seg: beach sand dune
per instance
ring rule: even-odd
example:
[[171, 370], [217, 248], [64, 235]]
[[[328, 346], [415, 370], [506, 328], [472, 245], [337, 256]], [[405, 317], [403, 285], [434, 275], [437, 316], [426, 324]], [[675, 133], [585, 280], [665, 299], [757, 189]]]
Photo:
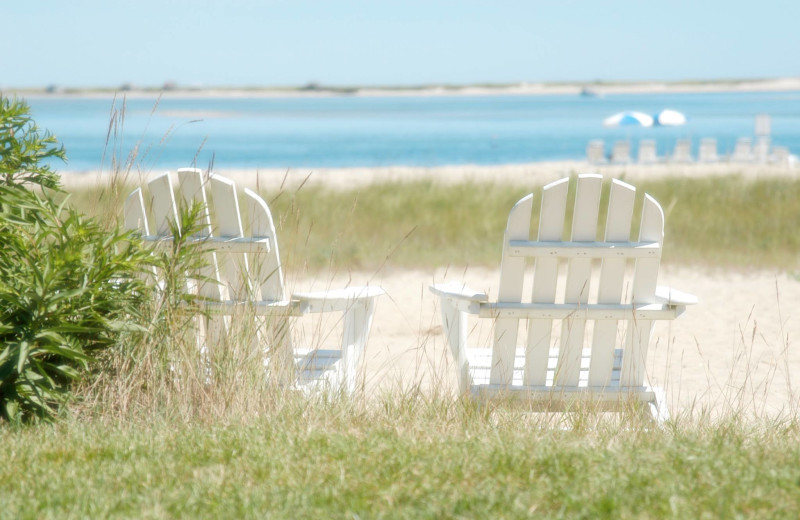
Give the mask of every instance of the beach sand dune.
[[[697, 294], [701, 303], [691, 307], [675, 321], [658, 323], [654, 331], [647, 359], [648, 379], [654, 384], [665, 388], [673, 412], [708, 409], [715, 413], [743, 410], [755, 413], [775, 413], [800, 407], [800, 350], [793, 346], [800, 336], [800, 281], [790, 274], [766, 270], [733, 272], [701, 268], [664, 266], [658, 283]], [[350, 273], [329, 278], [300, 279], [290, 282], [298, 291], [368, 283], [382, 286], [388, 293], [379, 302], [366, 355], [365, 378], [369, 392], [418, 388], [424, 391], [455, 391], [456, 383], [452, 357], [442, 335], [438, 304], [427, 286], [449, 280], [466, 282], [470, 287], [488, 292], [491, 298], [497, 295], [498, 270], [479, 267], [451, 267], [432, 270], [394, 270], [383, 273]], [[470, 325], [471, 346], [489, 346], [491, 342], [491, 320], [475, 320]], [[327, 316], [325, 325], [311, 320], [301, 323], [300, 332], [310, 336], [322, 330], [334, 341], [338, 337], [336, 318]]]

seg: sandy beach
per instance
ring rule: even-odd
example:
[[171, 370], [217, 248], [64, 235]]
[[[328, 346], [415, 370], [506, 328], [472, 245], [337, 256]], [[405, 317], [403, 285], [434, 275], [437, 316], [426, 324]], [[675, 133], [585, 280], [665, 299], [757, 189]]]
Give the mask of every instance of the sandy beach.
[[[664, 265], [658, 283], [696, 294], [701, 302], [674, 322], [657, 324], [648, 357], [648, 377], [653, 384], [666, 388], [669, 403], [675, 413], [706, 407], [718, 412], [740, 409], [771, 413], [800, 406], [800, 351], [792, 345], [800, 335], [800, 281], [795, 273], [775, 270], [724, 270], [702, 267]], [[287, 272], [287, 283], [292, 291], [309, 291], [353, 285], [380, 285], [388, 294], [380, 300], [366, 356], [365, 377], [370, 392], [417, 387], [427, 390], [455, 389], [455, 376], [450, 353], [442, 335], [437, 301], [428, 290], [428, 285], [445, 281], [464, 281], [471, 287], [496, 296], [499, 273], [496, 268], [465, 266], [464, 260], [454, 258], [452, 265], [430, 270], [385, 269], [379, 272], [353, 272], [307, 276]], [[577, 172], [595, 172], [632, 181], [670, 176], [687, 178], [739, 175], [749, 178], [778, 177], [797, 178], [800, 168], [723, 163], [708, 165], [594, 166], [579, 161], [522, 165], [422, 168], [344, 169], [272, 171], [219, 171], [243, 185], [258, 186], [263, 190], [296, 189], [300, 184], [322, 186], [332, 189], [355, 189], [376, 182], [428, 181], [437, 183], [488, 182], [535, 186]], [[330, 331], [325, 337], [335, 344], [338, 333], [337, 317], [327, 317], [325, 324], [303, 317], [298, 330], [301, 337], [322, 330]], [[107, 179], [103, 173], [68, 173], [62, 178], [68, 188], [94, 184]], [[490, 346], [490, 320], [474, 321], [470, 335], [473, 345]], [[159, 172], [131, 174], [132, 180], [145, 179]]]
[[[685, 164], [663, 163], [643, 165], [590, 164], [585, 161], [555, 161], [524, 164], [496, 165], [468, 165], [429, 167], [417, 167], [405, 166], [358, 168], [299, 168], [284, 170], [271, 169], [251, 170], [227, 169], [218, 167], [216, 171], [232, 179], [240, 186], [263, 189], [269, 191], [285, 189], [292, 190], [302, 186], [317, 186], [337, 190], [350, 190], [380, 182], [432, 182], [444, 184], [453, 184], [467, 182], [511, 184], [521, 186], [536, 186], [576, 173], [596, 172], [608, 177], [623, 178], [632, 181], [669, 177], [682, 178], [737, 175], [747, 178], [776, 177], [800, 177], [800, 166], [725, 162], [706, 164], [693, 163]], [[66, 172], [61, 172], [63, 185], [68, 189], [94, 186], [108, 182], [111, 176], [108, 172]], [[133, 184], [139, 184], [164, 172], [134, 170], [120, 176]]]

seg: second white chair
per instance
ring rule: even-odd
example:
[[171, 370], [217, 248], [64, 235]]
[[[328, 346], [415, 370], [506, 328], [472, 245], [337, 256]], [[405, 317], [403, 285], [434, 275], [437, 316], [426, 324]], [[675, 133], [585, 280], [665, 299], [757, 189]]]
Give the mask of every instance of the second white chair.
[[[240, 212], [240, 201], [234, 182], [223, 176], [212, 174], [205, 177], [199, 169], [182, 169], [177, 172], [177, 186], [173, 188], [172, 175], [166, 173], [151, 180], [146, 189], [136, 188], [125, 201], [124, 218], [126, 228], [140, 232], [146, 241], [166, 247], [173, 243], [172, 230], [180, 221], [180, 208], [198, 204], [205, 208], [196, 234], [188, 241], [206, 250], [206, 263], [201, 272], [187, 274], [199, 282], [187, 285], [185, 291], [204, 297], [200, 303], [212, 314], [211, 319], [197, 318], [198, 347], [202, 352], [223, 347], [230, 328], [230, 318], [221, 319], [225, 316], [249, 319], [261, 343], [265, 367], [273, 377], [288, 378], [284, 383], [310, 390], [321, 389], [353, 393], [358, 385], [358, 371], [371, 326], [377, 298], [385, 292], [380, 287], [353, 287], [323, 292], [286, 295], [275, 227], [269, 207], [258, 194], [248, 189], [244, 190], [245, 211]], [[341, 312], [343, 322], [343, 334], [340, 349], [294, 348], [289, 324], [293, 317], [322, 312]]]

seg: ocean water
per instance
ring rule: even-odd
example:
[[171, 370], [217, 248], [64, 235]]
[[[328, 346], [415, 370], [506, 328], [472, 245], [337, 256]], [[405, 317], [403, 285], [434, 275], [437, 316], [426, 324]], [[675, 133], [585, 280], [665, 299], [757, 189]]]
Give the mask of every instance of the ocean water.
[[[738, 137], [753, 136], [755, 115], [762, 113], [771, 115], [773, 144], [788, 147], [794, 153], [800, 153], [800, 92], [770, 92], [762, 93], [631, 94], [588, 97], [573, 95], [519, 96], [385, 97], [251, 98], [199, 98], [125, 99], [124, 118], [111, 125], [113, 111], [121, 112], [123, 98], [32, 97], [28, 100], [38, 125], [54, 133], [67, 149], [68, 165], [57, 165], [60, 170], [95, 170], [108, 167], [112, 157], [121, 162], [133, 152], [143, 167], [157, 169], [195, 165], [205, 168], [212, 160], [217, 168], [292, 168], [385, 166], [400, 165], [427, 166], [473, 164], [487, 165], [582, 159], [589, 140], [604, 139], [607, 152], [615, 140], [630, 139], [635, 153], [639, 139], [656, 139], [659, 156], [671, 152], [678, 138], [691, 138], [695, 154], [701, 137], [715, 137], [721, 154], [731, 152]], [[637, 110], [652, 114], [668, 107], [686, 113], [689, 122], [682, 127], [604, 128], [601, 120], [621, 110]]]

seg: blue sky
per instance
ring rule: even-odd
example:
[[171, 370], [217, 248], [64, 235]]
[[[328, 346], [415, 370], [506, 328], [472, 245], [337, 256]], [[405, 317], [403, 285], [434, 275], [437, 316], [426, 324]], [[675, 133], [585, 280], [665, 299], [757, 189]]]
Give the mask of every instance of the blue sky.
[[196, 86], [301, 85], [313, 80], [328, 85], [395, 85], [579, 81], [715, 79], [800, 76], [800, 1], [677, 1], [461, 0], [285, 0], [158, 0], [119, 1], [111, 0], [20, 0], [2, 6], [4, 48], [0, 87], [27, 87], [54, 84], [66, 86], [117, 86], [127, 81], [142, 86], [158, 86], [169, 80]]

